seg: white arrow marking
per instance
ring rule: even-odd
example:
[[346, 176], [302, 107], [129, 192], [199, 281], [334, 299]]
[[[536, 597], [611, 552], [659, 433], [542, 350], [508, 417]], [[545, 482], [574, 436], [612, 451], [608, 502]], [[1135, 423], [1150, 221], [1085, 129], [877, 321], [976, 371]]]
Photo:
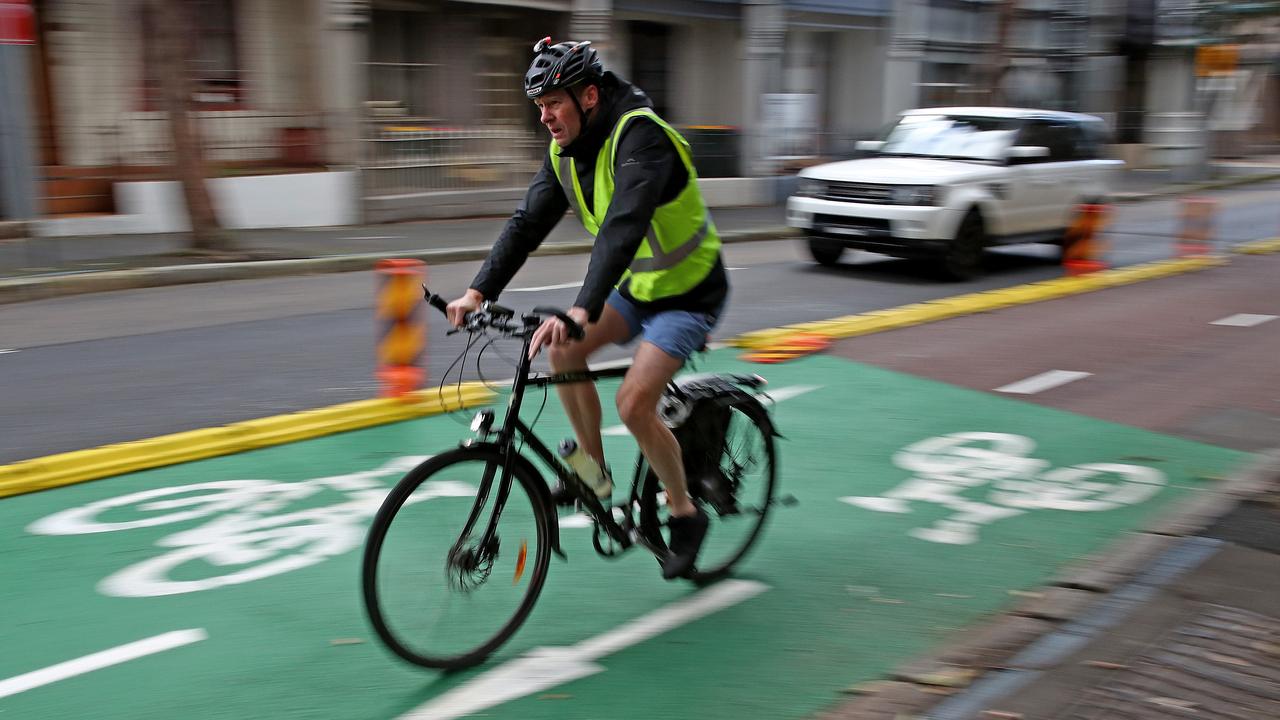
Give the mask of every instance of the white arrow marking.
[[[779, 388], [768, 392], [768, 397], [772, 399], [775, 403], [784, 401], [821, 388], [823, 386], [803, 385], [796, 385]], [[628, 429], [624, 425], [620, 425], [611, 426], [602, 430], [602, 435], [607, 436], [624, 436], [630, 434]]]
[[767, 590], [768, 586], [755, 581], [731, 580], [719, 584], [627, 623], [611, 631], [573, 646], [534, 649], [523, 656], [476, 677], [464, 684], [435, 698], [403, 716], [401, 720], [449, 720], [474, 713], [578, 679], [602, 672], [606, 669], [593, 661], [755, 596]]
[[92, 654], [0, 681], [0, 698], [2, 698], [79, 675], [207, 639], [207, 633], [202, 629], [188, 629], [166, 633]]

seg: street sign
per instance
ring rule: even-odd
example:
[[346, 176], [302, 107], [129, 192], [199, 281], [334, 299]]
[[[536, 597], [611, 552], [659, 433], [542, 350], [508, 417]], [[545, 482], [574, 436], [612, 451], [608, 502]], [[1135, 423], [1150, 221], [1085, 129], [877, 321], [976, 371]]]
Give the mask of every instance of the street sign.
[[28, 0], [17, 0], [0, 2], [0, 44], [25, 45], [34, 45], [34, 14]]

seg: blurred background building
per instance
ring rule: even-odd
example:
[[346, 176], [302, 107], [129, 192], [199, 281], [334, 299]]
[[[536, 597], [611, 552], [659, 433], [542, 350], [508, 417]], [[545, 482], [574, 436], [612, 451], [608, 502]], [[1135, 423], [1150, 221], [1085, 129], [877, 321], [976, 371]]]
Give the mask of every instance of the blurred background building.
[[[661, 115], [682, 128], [694, 146], [702, 177], [724, 180], [718, 202], [772, 202], [767, 179], [820, 160], [852, 155], [855, 141], [875, 136], [898, 111], [918, 106], [1003, 104], [1089, 112], [1105, 117], [1115, 132], [1116, 148], [1134, 167], [1192, 164], [1206, 124], [1215, 132], [1212, 150], [1227, 155], [1275, 148], [1280, 130], [1280, 90], [1277, 85], [1280, 3], [1203, 0], [315, 0], [169, 0], [184, 8], [191, 42], [192, 110], [199, 122], [219, 212], [230, 227], [290, 226], [510, 212], [545, 152], [547, 139], [520, 87], [532, 43], [541, 37], [591, 39], [609, 66], [650, 93]], [[0, 137], [0, 160], [30, 164], [36, 207], [51, 234], [168, 230], [173, 222], [155, 217], [172, 199], [172, 147], [160, 101], [150, 0], [28, 0], [0, 4], [32, 11], [32, 42], [0, 52], [9, 94], [27, 101], [7, 115], [26, 114], [31, 151], [14, 153], [15, 129]], [[1235, 46], [1233, 65], [1206, 74], [1202, 47]], [[0, 206], [0, 217], [31, 214], [11, 201]]]

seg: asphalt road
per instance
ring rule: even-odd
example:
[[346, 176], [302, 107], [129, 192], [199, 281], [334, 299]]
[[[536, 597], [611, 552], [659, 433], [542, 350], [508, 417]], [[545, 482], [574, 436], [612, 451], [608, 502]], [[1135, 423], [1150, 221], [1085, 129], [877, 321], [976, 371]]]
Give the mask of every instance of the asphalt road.
[[[376, 279], [368, 272], [110, 292], [0, 307], [0, 463], [370, 397], [377, 392], [373, 372], [375, 333], [372, 306]], [[735, 244], [724, 249], [734, 290], [729, 309], [716, 333], [718, 339], [755, 329], [868, 311], [957, 294], [1030, 282], [1060, 275], [1049, 247], [1027, 246], [992, 251], [988, 276], [968, 283], [940, 283], [926, 264], [851, 252], [840, 267], [822, 268], [810, 262], [800, 241]], [[1168, 257], [1177, 220], [1176, 200], [1117, 206], [1109, 234], [1111, 262], [1124, 265]], [[571, 304], [586, 266], [586, 255], [532, 259], [502, 299], [513, 308]], [[1219, 237], [1234, 243], [1280, 235], [1280, 211], [1273, 201], [1280, 183], [1212, 193], [1220, 201]], [[443, 323], [432, 317], [428, 357], [428, 375], [437, 383], [465, 344], [460, 337], [443, 337]], [[428, 284], [445, 296], [460, 294], [474, 275], [478, 262], [432, 267]], [[486, 378], [509, 378], [512, 346], [497, 346], [487, 354], [481, 368]], [[599, 359], [621, 359], [627, 351], [613, 348]]]

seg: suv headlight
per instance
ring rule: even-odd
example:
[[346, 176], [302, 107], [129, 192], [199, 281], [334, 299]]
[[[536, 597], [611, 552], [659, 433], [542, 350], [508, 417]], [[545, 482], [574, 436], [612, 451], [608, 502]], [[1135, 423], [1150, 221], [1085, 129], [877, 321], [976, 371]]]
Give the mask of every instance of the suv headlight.
[[934, 205], [937, 195], [937, 189], [933, 186], [913, 186], [904, 185], [893, 187], [889, 195], [891, 203], [897, 205], [923, 206]]
[[801, 177], [798, 182], [796, 195], [803, 197], [818, 197], [825, 193], [826, 185], [823, 181], [812, 178]]

